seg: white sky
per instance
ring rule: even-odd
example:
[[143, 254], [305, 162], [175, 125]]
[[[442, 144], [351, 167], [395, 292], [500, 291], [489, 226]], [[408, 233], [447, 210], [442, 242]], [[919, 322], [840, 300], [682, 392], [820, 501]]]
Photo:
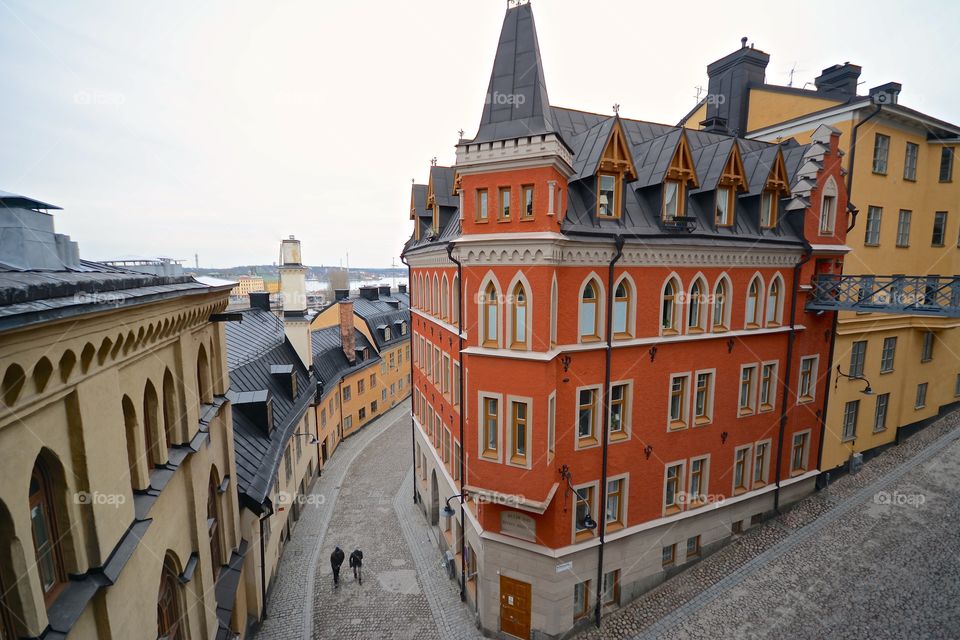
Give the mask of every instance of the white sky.
[[[452, 164], [458, 128], [470, 136], [477, 130], [506, 0], [310, 1], [104, 1], [0, 0], [0, 77], [4, 83], [0, 105], [0, 188], [58, 204], [57, 229], [80, 241], [81, 255], [89, 259], [168, 256], [189, 260], [198, 252], [202, 267], [276, 262], [281, 238], [293, 233], [303, 241], [304, 260], [310, 264], [338, 264], [349, 250], [351, 266], [390, 266], [411, 230], [408, 214], [411, 177], [424, 183], [432, 156]], [[795, 87], [812, 80], [824, 67], [848, 60], [863, 66], [861, 92], [890, 80], [904, 83], [901, 103], [956, 123], [960, 95], [955, 60], [960, 9], [958, 2], [686, 2], [533, 0], [549, 95], [553, 104], [609, 114], [618, 102], [623, 116], [674, 124], [694, 104], [695, 85], [706, 87], [705, 65], [737, 48], [742, 35], [771, 55], [766, 81], [783, 85], [795, 65]]]

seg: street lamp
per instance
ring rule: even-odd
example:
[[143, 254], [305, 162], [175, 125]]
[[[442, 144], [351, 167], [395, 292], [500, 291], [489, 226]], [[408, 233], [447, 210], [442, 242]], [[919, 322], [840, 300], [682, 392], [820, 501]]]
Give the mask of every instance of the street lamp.
[[857, 380], [862, 381], [866, 384], [865, 388], [860, 392], [865, 395], [870, 396], [874, 394], [874, 392], [870, 383], [866, 378], [860, 375], [853, 375], [847, 374], [842, 372], [838, 364], [837, 369], [838, 375], [847, 378], [851, 380]]
[[[460, 592], [461, 601], [466, 602], [465, 555], [465, 550], [462, 543], [464, 538], [463, 529], [464, 522], [460, 522], [461, 532], [461, 547], [460, 551], [461, 561]], [[462, 493], [453, 495], [446, 499], [444, 507], [440, 514], [448, 520], [456, 515], [454, 509], [450, 506], [450, 502], [455, 499], [460, 499], [462, 507], [465, 494]]]
[[582, 529], [591, 531], [597, 528], [597, 523], [593, 519], [590, 513], [589, 502], [572, 484], [572, 474], [567, 464], [563, 464], [558, 470], [560, 475], [567, 482], [567, 493], [572, 490], [577, 499], [577, 503], [584, 502], [588, 508], [582, 520], [578, 523]]
[[311, 445], [315, 445], [319, 444], [319, 440], [317, 438], [314, 434], [306, 433], [294, 433], [293, 436], [308, 437], [309, 439], [308, 443]]

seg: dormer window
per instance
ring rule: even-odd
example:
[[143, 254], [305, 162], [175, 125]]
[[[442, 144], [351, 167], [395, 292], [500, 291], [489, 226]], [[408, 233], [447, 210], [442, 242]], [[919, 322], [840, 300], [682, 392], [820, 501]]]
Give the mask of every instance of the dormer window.
[[733, 225], [734, 193], [732, 188], [728, 186], [717, 187], [716, 193], [715, 210], [715, 224], [719, 227]]
[[824, 236], [833, 236], [835, 228], [838, 190], [834, 179], [831, 175], [823, 187], [820, 217], [819, 235]]
[[598, 191], [597, 214], [600, 217], [618, 218], [620, 215], [620, 207], [619, 196], [620, 176], [611, 174], [600, 174], [598, 177]]
[[685, 184], [679, 181], [673, 180], [667, 180], [664, 184], [664, 193], [662, 215], [662, 219], [666, 222], [670, 222], [679, 217], [683, 217], [684, 213], [685, 191]]
[[391, 339], [391, 331], [389, 327], [385, 327], [384, 330], [384, 340], [387, 341]]
[[760, 219], [761, 227], [765, 229], [771, 229], [775, 227], [777, 223], [776, 210], [776, 201], [775, 194], [770, 191], [764, 191], [761, 198], [761, 204]]

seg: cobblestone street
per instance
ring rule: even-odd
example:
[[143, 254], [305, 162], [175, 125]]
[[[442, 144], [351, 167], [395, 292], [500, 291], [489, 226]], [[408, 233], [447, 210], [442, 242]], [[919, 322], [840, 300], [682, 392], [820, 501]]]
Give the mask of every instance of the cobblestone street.
[[750, 530], [732, 544], [604, 619], [602, 628], [580, 634], [580, 639], [645, 638], [955, 638], [960, 627], [960, 540], [955, 531], [960, 512], [960, 413], [954, 413], [871, 461], [855, 476], [846, 476], [778, 518]]

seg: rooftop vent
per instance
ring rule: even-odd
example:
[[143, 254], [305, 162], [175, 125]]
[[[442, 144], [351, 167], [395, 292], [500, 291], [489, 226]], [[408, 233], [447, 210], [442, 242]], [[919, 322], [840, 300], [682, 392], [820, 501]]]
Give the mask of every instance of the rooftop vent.
[[334, 297], [335, 301], [346, 300], [349, 296], [349, 289], [338, 289], [340, 288], [334, 290]]
[[834, 65], [823, 70], [820, 76], [814, 79], [814, 83], [819, 93], [833, 94], [837, 97], [851, 97], [856, 96], [857, 84], [861, 71], [861, 67], [849, 62]]
[[271, 311], [270, 302], [270, 294], [267, 292], [249, 292], [250, 309], [260, 309], [266, 311]]
[[391, 295], [391, 289], [390, 285], [380, 285], [378, 288], [379, 295], [383, 297], [387, 297]]
[[359, 291], [361, 297], [368, 300], [375, 301], [379, 299], [379, 290], [377, 286], [361, 286]]

